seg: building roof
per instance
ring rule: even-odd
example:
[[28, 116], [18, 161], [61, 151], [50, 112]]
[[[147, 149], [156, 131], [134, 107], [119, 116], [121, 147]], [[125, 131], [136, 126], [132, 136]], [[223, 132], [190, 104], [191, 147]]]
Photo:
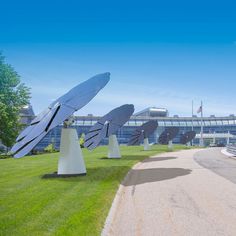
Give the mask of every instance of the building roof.
[[26, 116], [34, 117], [35, 115], [34, 110], [33, 112], [32, 104], [31, 106], [30, 104], [25, 106], [21, 109], [20, 114], [21, 117]]

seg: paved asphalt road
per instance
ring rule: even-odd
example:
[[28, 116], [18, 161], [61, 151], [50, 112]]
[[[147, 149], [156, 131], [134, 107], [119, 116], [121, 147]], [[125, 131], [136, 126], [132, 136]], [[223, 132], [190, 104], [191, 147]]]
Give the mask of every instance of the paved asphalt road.
[[207, 149], [201, 152], [199, 152], [194, 155], [194, 159], [197, 163], [206, 168], [227, 179], [236, 184], [236, 160], [228, 157], [220, 152], [222, 148], [215, 148], [213, 149]]
[[165, 235], [169, 236], [184, 235], [194, 235], [198, 236], [217, 235], [236, 235], [236, 190], [234, 169], [236, 166], [236, 160], [229, 159], [222, 155], [219, 150], [214, 148], [200, 151], [198, 150], [190, 150], [177, 152], [167, 153], [150, 158], [136, 165], [129, 173], [119, 189], [111, 209], [102, 235], [106, 236], [110, 235], [119, 236], [152, 236]]

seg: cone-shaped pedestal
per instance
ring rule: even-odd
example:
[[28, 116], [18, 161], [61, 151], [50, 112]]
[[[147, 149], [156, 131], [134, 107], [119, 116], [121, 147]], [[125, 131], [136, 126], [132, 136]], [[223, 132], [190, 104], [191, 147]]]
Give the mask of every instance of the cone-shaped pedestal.
[[60, 149], [60, 155], [58, 165], [58, 175], [80, 175], [86, 174], [86, 170], [84, 162], [81, 148], [78, 140], [78, 136], [75, 128], [62, 128], [61, 138]]
[[144, 141], [144, 150], [146, 151], [151, 149], [150, 145], [149, 144], [148, 138], [145, 138]]
[[168, 144], [168, 148], [169, 150], [173, 150], [173, 144], [171, 139]]
[[120, 150], [116, 135], [112, 135], [110, 136], [109, 136], [108, 153], [108, 158], [121, 158]]

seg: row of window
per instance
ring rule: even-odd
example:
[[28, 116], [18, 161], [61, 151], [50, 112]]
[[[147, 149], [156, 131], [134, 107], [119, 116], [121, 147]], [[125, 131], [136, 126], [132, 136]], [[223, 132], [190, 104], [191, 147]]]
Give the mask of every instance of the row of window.
[[[59, 149], [60, 143], [61, 130], [62, 126], [57, 126], [47, 134], [43, 140], [37, 145], [36, 149], [40, 149], [40, 150], [47, 146], [48, 144], [53, 143], [57, 149]], [[234, 125], [222, 126], [216, 125], [214, 126], [204, 126], [203, 131], [205, 133], [226, 133], [230, 132], [231, 134], [236, 135], [236, 126]], [[118, 130], [117, 133], [117, 137], [120, 144], [127, 144], [132, 134], [136, 128], [136, 126], [124, 126]], [[158, 140], [159, 135], [160, 135], [162, 131], [163, 133], [164, 127], [159, 126], [155, 132], [149, 137], [149, 142], [152, 143], [153, 141], [155, 144]], [[81, 126], [76, 126], [76, 128], [79, 138], [83, 133], [86, 135], [91, 127], [91, 125], [79, 125]], [[192, 127], [186, 126], [181, 126], [179, 132], [178, 136], [173, 140], [174, 143], [178, 143], [180, 139], [181, 134], [182, 134], [188, 131], [192, 130]], [[201, 127], [197, 126], [193, 129], [197, 132], [195, 133], [200, 133], [200, 128]], [[103, 145], [108, 143], [108, 139], [104, 139], [101, 144]], [[231, 140], [232, 142], [236, 142], [236, 140], [232, 139]], [[200, 140], [195, 140], [194, 142], [198, 142]]]
[[[188, 127], [197, 126], [201, 126], [201, 121], [199, 120], [195, 120], [191, 121], [187, 120], [181, 120], [177, 121], [169, 120], [156, 120], [158, 121], [158, 125], [161, 126], [165, 127], [166, 126], [175, 126], [184, 127], [184, 126]], [[236, 120], [203, 120], [203, 126], [221, 126], [236, 125]], [[91, 120], [76, 120], [75, 124], [73, 125], [78, 126], [90, 126], [94, 125], [97, 121]], [[146, 120], [130, 120], [124, 125], [127, 126], [139, 126], [148, 121]]]

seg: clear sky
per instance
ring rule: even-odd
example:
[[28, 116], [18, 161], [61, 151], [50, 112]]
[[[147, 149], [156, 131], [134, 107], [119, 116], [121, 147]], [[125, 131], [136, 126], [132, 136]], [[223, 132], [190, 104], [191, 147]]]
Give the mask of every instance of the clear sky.
[[111, 75], [111, 81], [88, 105], [76, 114], [84, 115], [91, 113], [98, 115], [103, 115], [115, 107], [127, 103], [133, 103], [137, 111], [150, 106], [163, 107], [169, 109], [171, 115], [191, 115], [191, 101], [194, 100], [194, 111], [198, 109], [201, 99], [204, 103], [204, 115], [228, 115], [236, 112], [236, 2], [232, 0], [216, 1], [203, 0], [193, 1], [157, 1], [122, 1], [69, 1], [43, 1], [0, 1], [0, 49], [6, 57], [7, 62], [13, 65], [21, 77], [23, 82], [31, 88], [32, 96], [31, 102], [36, 113], [40, 112], [54, 99], [66, 92], [72, 87], [96, 74], [109, 71]]

